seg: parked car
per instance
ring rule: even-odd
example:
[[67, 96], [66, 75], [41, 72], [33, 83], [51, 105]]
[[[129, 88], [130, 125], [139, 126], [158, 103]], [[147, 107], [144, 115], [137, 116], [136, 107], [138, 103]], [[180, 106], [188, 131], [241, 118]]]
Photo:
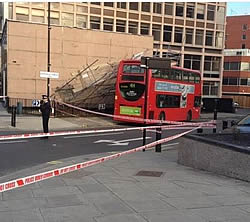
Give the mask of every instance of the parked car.
[[[247, 115], [247, 116], [242, 119], [238, 122], [236, 122], [238, 123], [234, 122], [233, 131], [235, 133], [250, 133], [250, 114]], [[250, 138], [249, 139], [250, 141]]]

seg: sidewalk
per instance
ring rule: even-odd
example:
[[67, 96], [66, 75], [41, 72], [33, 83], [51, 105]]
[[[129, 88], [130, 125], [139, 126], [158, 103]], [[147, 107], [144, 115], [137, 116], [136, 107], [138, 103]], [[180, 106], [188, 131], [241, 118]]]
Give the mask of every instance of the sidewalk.
[[[90, 167], [20, 188], [0, 193], [0, 222], [6, 222], [133, 222], [250, 222], [250, 188], [249, 183], [182, 166], [177, 163], [177, 150], [169, 149], [156, 154], [153, 150], [131, 154]], [[6, 182], [12, 179], [23, 177], [73, 164], [82, 162], [111, 154], [109, 153], [80, 156], [59, 160], [53, 164], [49, 163], [32, 168], [18, 171], [14, 174], [0, 177], [0, 183]], [[36, 129], [36, 124], [41, 124], [41, 117], [24, 117], [19, 123], [19, 130]], [[60, 126], [69, 127], [84, 127], [77, 124], [59, 119], [51, 118], [51, 128]], [[0, 107], [0, 125], [4, 119], [3, 115], [8, 115]], [[143, 176], [135, 175], [141, 171], [148, 171]], [[6, 131], [7, 127], [1, 129]]]

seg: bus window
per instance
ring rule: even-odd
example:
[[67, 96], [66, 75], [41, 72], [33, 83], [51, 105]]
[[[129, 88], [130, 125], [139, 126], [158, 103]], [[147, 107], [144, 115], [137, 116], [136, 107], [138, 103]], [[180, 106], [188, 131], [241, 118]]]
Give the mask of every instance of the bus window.
[[158, 69], [152, 69], [152, 77], [155, 78], [160, 78], [161, 76], [160, 70]]
[[123, 66], [123, 73], [129, 74], [127, 73], [138, 74], [144, 74], [145, 69], [140, 67], [140, 65], [133, 65], [127, 64]]
[[183, 81], [189, 82], [188, 81], [189, 77], [189, 73], [186, 71], [184, 71], [183, 74]]
[[195, 74], [191, 72], [189, 74], [189, 82], [194, 83], [195, 81]]
[[179, 108], [180, 106], [180, 96], [170, 95], [158, 94], [156, 97], [156, 104], [157, 108]]
[[200, 107], [201, 105], [201, 97], [199, 96], [195, 96], [194, 99], [194, 107]]
[[174, 74], [174, 80], [181, 80], [182, 78], [182, 71], [180, 70], [173, 70]]
[[197, 74], [195, 74], [195, 83], [200, 83], [200, 76]]

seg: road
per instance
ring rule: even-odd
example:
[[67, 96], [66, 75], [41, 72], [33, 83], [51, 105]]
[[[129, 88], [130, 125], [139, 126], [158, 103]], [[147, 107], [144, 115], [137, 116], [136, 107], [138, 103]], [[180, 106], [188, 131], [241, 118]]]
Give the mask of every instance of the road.
[[[119, 151], [123, 151], [138, 147], [142, 145], [142, 131], [138, 131], [115, 132], [88, 134], [65, 136], [55, 137], [51, 137], [48, 139], [35, 138], [31, 139], [22, 139], [16, 140], [0, 141], [0, 176], [6, 175], [17, 171], [53, 161], [55, 161], [71, 157], [84, 155], [97, 153], [101, 153]], [[164, 130], [162, 136], [162, 138], [177, 134], [186, 130]], [[152, 129], [147, 132], [147, 144], [155, 140], [155, 133]]]

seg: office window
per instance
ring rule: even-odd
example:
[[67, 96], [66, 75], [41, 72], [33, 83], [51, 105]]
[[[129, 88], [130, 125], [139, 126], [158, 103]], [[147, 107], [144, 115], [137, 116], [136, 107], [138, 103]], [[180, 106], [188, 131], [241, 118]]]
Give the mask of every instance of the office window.
[[184, 68], [187, 68], [196, 70], [200, 70], [200, 68], [201, 56], [197, 55], [184, 55]]
[[213, 36], [214, 32], [212, 31], [206, 31], [206, 38], [205, 45], [208, 46], [213, 46]]
[[170, 42], [171, 42], [172, 32], [172, 26], [170, 26], [164, 25], [164, 26], [163, 41]]
[[248, 83], [247, 78], [240, 78], [240, 85], [244, 85], [242, 86], [247, 85], [247, 81]]
[[35, 22], [44, 23], [44, 10], [42, 10], [32, 9], [32, 21]]
[[16, 7], [16, 18], [17, 20], [28, 21], [29, 19], [29, 10], [28, 8]]
[[218, 6], [217, 9], [216, 24], [217, 22], [216, 29], [218, 30], [222, 30], [224, 29], [225, 15], [225, 7]]
[[165, 15], [173, 15], [173, 3], [169, 2], [165, 3]]
[[195, 39], [195, 44], [198, 45], [203, 45], [203, 37], [204, 31], [202, 30], [196, 30]]
[[108, 18], [104, 18], [103, 21], [103, 29], [109, 31], [113, 31], [113, 19]]
[[217, 96], [219, 91], [219, 82], [214, 82], [204, 81], [203, 86], [203, 95], [210, 96]]
[[68, 4], [66, 4], [62, 3], [62, 10], [64, 11], [68, 11], [73, 12], [74, 10], [74, 5]]
[[246, 40], [246, 34], [243, 34], [242, 36], [242, 40]]
[[138, 34], [138, 23], [137, 22], [133, 22], [129, 21], [129, 33], [136, 34]]
[[194, 18], [194, 13], [195, 3], [187, 3], [186, 13], [186, 17], [189, 18]]
[[243, 43], [241, 48], [244, 49], [246, 48], [246, 45], [244, 44]]
[[69, 13], [62, 13], [62, 25], [65, 26], [73, 26], [74, 24], [74, 15]]
[[43, 8], [44, 7], [44, 3], [42, 2], [32, 2], [32, 7], [36, 7]]
[[58, 2], [51, 2], [50, 6], [51, 8], [51, 10], [59, 10], [60, 6], [60, 3]]
[[238, 85], [238, 78], [234, 77], [230, 77], [229, 80], [228, 85], [236, 85], [234, 86]]
[[182, 43], [183, 29], [184, 28], [176, 27], [175, 26], [174, 40], [175, 43]]
[[91, 16], [90, 19], [90, 28], [93, 29], [98, 29], [99, 31], [100, 27], [101, 19], [102, 18], [98, 17]]
[[126, 2], [117, 2], [117, 8], [127, 9], [126, 8]]
[[185, 40], [186, 44], [192, 44], [193, 42], [193, 29], [186, 29], [186, 39]]
[[96, 5], [100, 5], [100, 2], [91, 2], [91, 4]]
[[144, 12], [150, 12], [150, 4], [152, 3], [148, 2], [142, 2], [141, 5], [142, 3], [141, 8], [141, 10]]
[[87, 26], [87, 16], [83, 15], [81, 15], [77, 14], [76, 17], [76, 26], [80, 28], [86, 28]]
[[152, 34], [154, 38], [154, 41], [160, 41], [161, 35], [161, 25], [159, 25], [153, 24], [152, 29]]
[[230, 65], [230, 70], [235, 71], [241, 70], [240, 69], [240, 62], [231, 62]]
[[153, 3], [153, 13], [161, 14], [162, 8], [162, 3]]
[[220, 69], [220, 61], [221, 61], [220, 57], [210, 56], [205, 56], [204, 66], [204, 70], [207, 71], [218, 71], [219, 73]]
[[10, 5], [8, 7], [9, 19], [13, 19], [13, 3], [9, 3], [11, 2], [7, 3]]
[[248, 26], [246, 25], [248, 24], [243, 24], [242, 26], [242, 30], [246, 31]]
[[240, 66], [240, 70], [243, 71], [249, 71], [250, 69], [250, 64], [247, 62], [241, 62]]
[[59, 25], [59, 12], [51, 12], [50, 17], [50, 23], [52, 24]]
[[207, 8], [207, 20], [212, 21], [214, 21], [215, 11], [215, 6], [213, 5], [208, 5]]
[[76, 6], [76, 11], [80, 13], [88, 13], [88, 7], [82, 6]]
[[104, 6], [111, 7], [113, 7], [114, 3], [112, 2], [104, 2]]
[[138, 10], [138, 2], [130, 2], [129, 5], [129, 9], [132, 10]]
[[119, 32], [125, 32], [126, 30], [126, 21], [122, 20], [116, 20], [116, 31]]
[[216, 40], [215, 38], [216, 43], [215, 41], [216, 47], [222, 48], [223, 46], [223, 32], [216, 32]]
[[183, 16], [184, 12], [184, 3], [176, 3], [176, 16]]
[[205, 5], [201, 4], [197, 4], [197, 19], [204, 19], [205, 9]]
[[160, 52], [158, 51], [153, 51], [153, 57], [160, 57]]
[[151, 24], [145, 23], [141, 23], [141, 35], [149, 35], [150, 25]]

